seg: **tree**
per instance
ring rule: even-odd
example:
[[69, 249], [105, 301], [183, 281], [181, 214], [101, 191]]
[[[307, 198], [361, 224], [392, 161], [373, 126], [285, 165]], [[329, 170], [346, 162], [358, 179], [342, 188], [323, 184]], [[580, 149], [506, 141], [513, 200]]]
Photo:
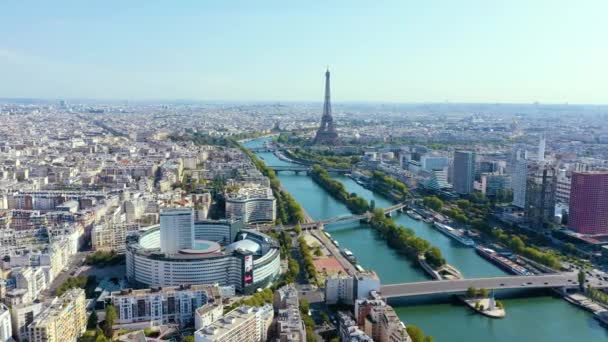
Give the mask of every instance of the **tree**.
[[431, 247], [430, 249], [425, 252], [425, 257], [427, 261], [430, 266], [436, 269], [441, 266], [445, 264], [446, 262], [442, 255], [441, 250], [437, 247]]
[[191, 336], [186, 336], [183, 341], [186, 342], [193, 342], [195, 341], [194, 336], [190, 335]]
[[470, 206], [470, 202], [468, 200], [464, 199], [460, 199], [456, 201], [457, 206], [462, 209], [465, 210], [469, 208]]
[[98, 318], [97, 314], [95, 310], [93, 310], [88, 319], [87, 324], [87, 329], [89, 330], [93, 330], [97, 328], [98, 322]]
[[477, 293], [476, 289], [473, 287], [469, 287], [467, 290], [466, 295], [468, 298], [472, 298], [476, 297]]
[[428, 207], [436, 211], [442, 210], [441, 209], [444, 203], [440, 199], [435, 196], [428, 196], [430, 197], [425, 197], [423, 200], [423, 204]]
[[414, 325], [407, 325], [406, 330], [408, 334], [412, 340], [412, 342], [424, 342], [425, 337], [423, 331], [418, 327]]
[[376, 200], [372, 199], [370, 201], [369, 207], [370, 205], [370, 209], [372, 212], [375, 208], [375, 201]]
[[479, 297], [484, 298], [488, 298], [489, 296], [489, 290], [484, 288], [480, 288], [478, 291], [478, 293]]
[[112, 338], [113, 334], [113, 326], [115, 321], [117, 317], [117, 313], [115, 307], [112, 305], [107, 305], [105, 311], [105, 315], [104, 332], [105, 336], [109, 338]]
[[434, 337], [432, 336], [426, 336], [424, 340], [424, 342], [434, 342]]
[[309, 302], [307, 300], [303, 299], [301, 299], [299, 304], [300, 312], [304, 315], [308, 315], [310, 308]]
[[482, 304], [479, 305], [479, 310], [482, 311], [486, 310], [485, 309], [484, 305]]
[[581, 269], [578, 274], [578, 279], [579, 287], [581, 291], [584, 291], [584, 283], [585, 285], [586, 276], [583, 270]]
[[300, 225], [296, 225], [294, 229], [294, 231], [297, 232], [295, 233], [299, 235], [302, 231], [302, 229]]

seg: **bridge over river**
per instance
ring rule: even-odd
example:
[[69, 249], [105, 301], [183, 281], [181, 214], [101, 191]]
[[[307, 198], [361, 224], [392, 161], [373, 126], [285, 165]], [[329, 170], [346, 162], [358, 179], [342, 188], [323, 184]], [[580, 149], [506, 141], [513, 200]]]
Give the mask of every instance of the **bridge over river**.
[[[276, 172], [293, 172], [297, 173], [302, 172], [309, 172], [312, 170], [312, 166], [304, 165], [289, 165], [285, 166], [268, 166]], [[351, 168], [333, 168], [329, 167], [331, 168], [325, 168], [326, 171], [336, 173], [347, 173], [351, 172]]]
[[[362, 214], [345, 215], [315, 221], [300, 223], [299, 226], [304, 230], [318, 229], [323, 227], [328, 224], [342, 223], [358, 221], [365, 220], [369, 220], [373, 214], [370, 211]], [[407, 206], [407, 203], [403, 202], [383, 209], [385, 215], [389, 215], [393, 212], [402, 209]], [[291, 230], [295, 229], [296, 225], [289, 225], [281, 227], [280, 230]], [[273, 227], [268, 227], [267, 229], [275, 228]]]
[[[464, 294], [469, 287], [491, 289], [489, 290], [512, 289], [564, 288], [574, 288], [578, 287], [578, 278], [576, 272], [565, 273], [549, 274], [529, 276], [515, 276], [484, 278], [479, 278], [452, 280], [440, 280], [382, 285], [380, 291], [383, 297], [390, 298], [400, 298], [424, 295], [443, 294]], [[601, 283], [593, 278], [588, 284], [596, 288], [608, 287], [608, 282]]]

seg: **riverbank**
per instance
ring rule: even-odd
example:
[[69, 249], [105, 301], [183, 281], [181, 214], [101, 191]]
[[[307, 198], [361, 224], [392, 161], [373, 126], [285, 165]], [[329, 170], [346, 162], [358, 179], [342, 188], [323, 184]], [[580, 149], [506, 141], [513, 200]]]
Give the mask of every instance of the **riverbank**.
[[[503, 319], [490, 321], [482, 315], [463, 314], [463, 305], [396, 301], [391, 304], [402, 321], [419, 326], [434, 336], [436, 341], [456, 341], [463, 338], [471, 342], [510, 342], [514, 340], [545, 342], [569, 340], [596, 341], [606, 340], [608, 336], [605, 330], [591, 314], [552, 296], [536, 295], [531, 297], [502, 299], [510, 314]], [[364, 223], [352, 222], [329, 225], [324, 228], [341, 246], [350, 249], [357, 257], [357, 261], [363, 268], [375, 271], [385, 284], [419, 281], [427, 281], [428, 277], [421, 268], [416, 266], [393, 248], [386, 248], [386, 240], [375, 230]], [[441, 250], [447, 262], [456, 266], [467, 278], [503, 276], [508, 274], [475, 253], [474, 249], [465, 247], [436, 230], [423, 221], [416, 221], [403, 214], [392, 216], [396, 223], [409, 227], [420, 237], [430, 241]], [[351, 214], [348, 209], [307, 176], [285, 172], [277, 175], [283, 186], [301, 205], [316, 220]], [[348, 177], [341, 175], [331, 175], [335, 179], [341, 181], [349, 193], [354, 192], [368, 201], [374, 200], [377, 207], [388, 207], [393, 203], [384, 196], [364, 188]], [[268, 165], [287, 166], [293, 165], [277, 159], [271, 152], [260, 152]], [[543, 324], [538, 323], [541, 317]]]

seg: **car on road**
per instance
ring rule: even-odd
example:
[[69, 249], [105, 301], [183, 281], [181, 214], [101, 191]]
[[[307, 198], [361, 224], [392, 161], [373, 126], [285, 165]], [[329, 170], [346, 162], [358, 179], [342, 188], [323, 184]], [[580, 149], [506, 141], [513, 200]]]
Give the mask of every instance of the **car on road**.
[[544, 285], [548, 285], [548, 282], [544, 282]]
[[527, 282], [527, 285], [532, 285], [534, 283], [531, 282]]
[[504, 283], [500, 283], [500, 286], [505, 286], [505, 284]]
[[526, 286], [526, 283], [522, 283], [521, 286]]

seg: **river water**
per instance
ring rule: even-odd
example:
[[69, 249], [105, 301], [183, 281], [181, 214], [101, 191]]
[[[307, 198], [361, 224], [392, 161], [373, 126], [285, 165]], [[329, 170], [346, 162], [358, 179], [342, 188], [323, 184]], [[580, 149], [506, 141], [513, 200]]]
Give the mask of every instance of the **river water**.
[[[468, 341], [472, 342], [493, 341], [552, 341], [608, 341], [608, 330], [601, 327], [591, 314], [560, 299], [544, 295], [532, 297], [503, 300], [507, 311], [507, 317], [497, 321], [473, 313], [460, 304], [435, 304], [391, 303], [403, 322], [420, 326], [427, 334], [434, 336], [436, 341]], [[326, 226], [326, 230], [343, 246], [351, 250], [363, 268], [375, 270], [383, 284], [430, 280], [426, 274], [392, 249], [367, 224], [347, 223]], [[465, 277], [487, 277], [506, 275], [502, 270], [478, 256], [472, 248], [466, 248], [440, 233], [424, 222], [414, 220], [406, 215], [395, 215], [396, 222], [412, 229], [420, 236], [440, 248], [447, 262], [458, 268]], [[278, 175], [282, 184], [314, 219], [321, 219], [350, 214], [347, 208], [331, 196], [308, 176], [283, 172]], [[387, 207], [392, 204], [389, 200], [362, 187], [346, 176], [336, 176], [345, 186], [349, 192], [354, 192], [368, 200], [374, 199], [376, 207]], [[270, 153], [258, 153], [268, 165], [290, 165]], [[244, 144], [249, 147], [260, 146], [263, 140], [255, 140]]]

